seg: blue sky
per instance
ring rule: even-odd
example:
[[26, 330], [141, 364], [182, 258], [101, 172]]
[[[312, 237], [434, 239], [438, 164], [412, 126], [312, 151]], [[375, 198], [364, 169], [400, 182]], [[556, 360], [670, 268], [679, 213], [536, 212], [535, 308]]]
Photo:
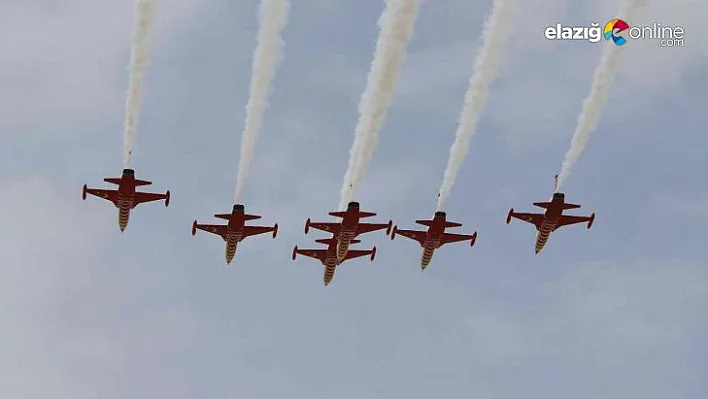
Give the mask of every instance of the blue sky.
[[[310, 247], [317, 233], [303, 236], [304, 219], [321, 220], [337, 206], [362, 91], [374, 47], [382, 2], [302, 0], [293, 5], [285, 37], [285, 52], [243, 197], [248, 212], [263, 215], [263, 224], [280, 223], [278, 239], [262, 236], [245, 241], [231, 266], [224, 267], [223, 241], [207, 234], [189, 235], [193, 218], [204, 222], [231, 209], [257, 24], [257, 1], [160, 1], [133, 158], [137, 176], [155, 182], [151, 189], [172, 191], [170, 208], [155, 203], [136, 208], [125, 234], [118, 231], [116, 210], [106, 201], [79, 198], [83, 183], [102, 188], [102, 178], [120, 175], [124, 105], [133, 7], [129, 2], [62, 1], [0, 4], [0, 133], [4, 142], [0, 149], [0, 221], [0, 396], [10, 398], [468, 398], [594, 398], [695, 399], [708, 396], [708, 324], [707, 173], [708, 33], [705, 2], [656, 1], [649, 6], [643, 20], [684, 26], [686, 35], [684, 48], [659, 48], [651, 42], [630, 43], [597, 129], [564, 188], [569, 201], [584, 205], [575, 214], [597, 213], [592, 231], [576, 225], [556, 232], [540, 256], [533, 256], [534, 228], [520, 222], [504, 225], [507, 210], [535, 211], [530, 203], [548, 199], [602, 50], [600, 45], [544, 40], [543, 28], [558, 21], [581, 24], [612, 19], [619, 4], [609, 1], [526, 1], [465, 163], [445, 209], [451, 219], [463, 223], [462, 233], [480, 232], [476, 245], [446, 245], [427, 270], [420, 272], [420, 246], [406, 239], [391, 241], [379, 232], [364, 236], [362, 246], [379, 248], [374, 263], [362, 258], [342, 265], [329, 288], [322, 285], [322, 266], [309, 258], [290, 261], [292, 246]], [[441, 0], [424, 2], [392, 106], [367, 178], [356, 196], [364, 208], [406, 229], [431, 216], [490, 1]]]

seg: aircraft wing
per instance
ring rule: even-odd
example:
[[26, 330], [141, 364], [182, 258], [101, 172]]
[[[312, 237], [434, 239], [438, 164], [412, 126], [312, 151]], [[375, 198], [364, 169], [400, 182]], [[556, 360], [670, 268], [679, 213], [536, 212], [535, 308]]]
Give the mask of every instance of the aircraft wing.
[[392, 223], [381, 224], [375, 223], [359, 223], [356, 229], [355, 235], [358, 235], [385, 229], [389, 229], [392, 225]]
[[370, 254], [375, 253], [373, 249], [371, 250], [349, 250], [342, 261], [359, 257], [372, 255]]
[[297, 249], [295, 252], [298, 254], [312, 258], [317, 259], [324, 263], [326, 259], [327, 255], [327, 250], [321, 249]]
[[427, 232], [423, 231], [396, 229], [394, 234], [397, 234], [402, 236], [419, 242], [421, 246], [425, 245], [426, 238], [427, 236]]
[[161, 200], [166, 199], [166, 195], [164, 194], [156, 193], [136, 192], [134, 196], [133, 203], [133, 208], [142, 203], [144, 203]]
[[592, 217], [581, 216], [561, 215], [560, 219], [559, 219], [554, 231], [559, 228], [563, 226], [580, 223], [584, 223], [590, 221]]
[[259, 226], [244, 226], [243, 228], [243, 232], [244, 238], [247, 237], [266, 233], [271, 232], [275, 230], [275, 227]]
[[85, 191], [88, 194], [94, 195], [94, 196], [105, 199], [112, 202], [116, 206], [118, 206], [118, 191], [114, 190], [98, 189], [86, 188]]
[[543, 222], [544, 216], [543, 214], [521, 213], [511, 212], [509, 216], [532, 224], [534, 224], [539, 231]]
[[338, 234], [341, 228], [341, 223], [316, 222], [311, 222], [308, 227], [334, 234]]
[[227, 225], [219, 225], [199, 224], [195, 224], [194, 228], [213, 234], [220, 236], [226, 241], [226, 237]]
[[442, 239], [440, 243], [440, 247], [441, 246], [448, 243], [452, 243], [470, 240], [471, 240], [476, 237], [473, 235], [456, 234], [450, 233], [444, 233]]

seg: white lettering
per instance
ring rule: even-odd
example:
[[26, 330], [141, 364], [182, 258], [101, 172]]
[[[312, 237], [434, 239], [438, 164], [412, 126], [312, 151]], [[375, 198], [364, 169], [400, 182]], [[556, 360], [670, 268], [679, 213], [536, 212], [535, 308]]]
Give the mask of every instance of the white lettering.
[[[682, 46], [685, 33], [682, 27], [665, 26], [655, 22], [651, 25], [635, 26], [630, 27], [626, 32], [619, 33], [614, 30], [613, 35], [627, 37], [634, 40], [641, 39], [652, 39], [661, 41], [660, 46], [665, 47]], [[544, 35], [547, 40], [586, 40], [593, 43], [597, 43], [603, 40], [604, 36], [602, 27], [598, 22], [594, 22], [586, 26], [566, 26], [559, 22], [554, 26], [546, 26], [544, 30]]]
[[561, 39], [570, 40], [574, 39], [573, 38], [573, 29], [570, 27], [563, 27], [560, 35]]
[[599, 23], [591, 23], [590, 28], [587, 29], [588, 35], [588, 40], [593, 43], [596, 43], [602, 40], [602, 30], [599, 25]]
[[581, 40], [585, 37], [583, 37], [584, 29], [583, 27], [572, 27], [573, 35], [572, 39], [575, 40]]
[[683, 45], [684, 32], [683, 28], [679, 27], [675, 27], [673, 31], [673, 38], [681, 40], [681, 45]]
[[557, 33], [554, 27], [550, 26], [549, 26], [545, 28], [544, 33], [545, 38], [550, 40], [557, 39]]

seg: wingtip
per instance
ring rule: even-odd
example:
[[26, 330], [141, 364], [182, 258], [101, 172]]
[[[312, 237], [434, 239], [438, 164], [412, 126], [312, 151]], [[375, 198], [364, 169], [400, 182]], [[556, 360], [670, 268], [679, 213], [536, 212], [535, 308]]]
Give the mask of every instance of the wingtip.
[[82, 188], [82, 200], [86, 200], [87, 196], [87, 186], [85, 183]]

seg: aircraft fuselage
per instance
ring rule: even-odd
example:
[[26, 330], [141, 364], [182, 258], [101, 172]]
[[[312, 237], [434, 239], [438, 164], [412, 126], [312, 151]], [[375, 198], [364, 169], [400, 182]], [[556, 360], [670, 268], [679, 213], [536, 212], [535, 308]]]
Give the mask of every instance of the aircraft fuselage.
[[360, 221], [359, 208], [355, 204], [350, 204], [343, 218], [340, 231], [338, 235], [337, 243], [337, 251], [336, 255], [338, 260], [344, 259], [349, 249], [351, 241], [356, 235], [356, 230]]
[[121, 231], [125, 231], [129, 221], [130, 211], [133, 207], [135, 194], [136, 191], [134, 175], [124, 172], [123, 173], [117, 190], [118, 194], [117, 206], [119, 211], [118, 218], [119, 227]]
[[230, 263], [233, 259], [236, 253], [238, 243], [243, 240], [244, 235], [243, 232], [245, 223], [244, 218], [244, 211], [234, 209], [228, 222], [226, 230], [226, 235], [225, 239], [226, 243], [225, 256], [227, 263]]
[[563, 194], [557, 193], [554, 195], [550, 205], [544, 214], [544, 218], [540, 228], [538, 229], [535, 247], [535, 252], [538, 253], [543, 249], [546, 244], [551, 233], [555, 230], [562, 215], [563, 211], [564, 198]]
[[440, 213], [436, 213], [432, 223], [428, 229], [423, 247], [423, 251], [421, 259], [421, 268], [424, 269], [429, 265], [436, 249], [440, 247], [445, 228], [446, 216]]
[[324, 285], [327, 286], [332, 280], [334, 276], [337, 267], [340, 263], [337, 256], [336, 250], [331, 246], [328, 249], [326, 258], [321, 262], [324, 266], [324, 276], [323, 274]]

